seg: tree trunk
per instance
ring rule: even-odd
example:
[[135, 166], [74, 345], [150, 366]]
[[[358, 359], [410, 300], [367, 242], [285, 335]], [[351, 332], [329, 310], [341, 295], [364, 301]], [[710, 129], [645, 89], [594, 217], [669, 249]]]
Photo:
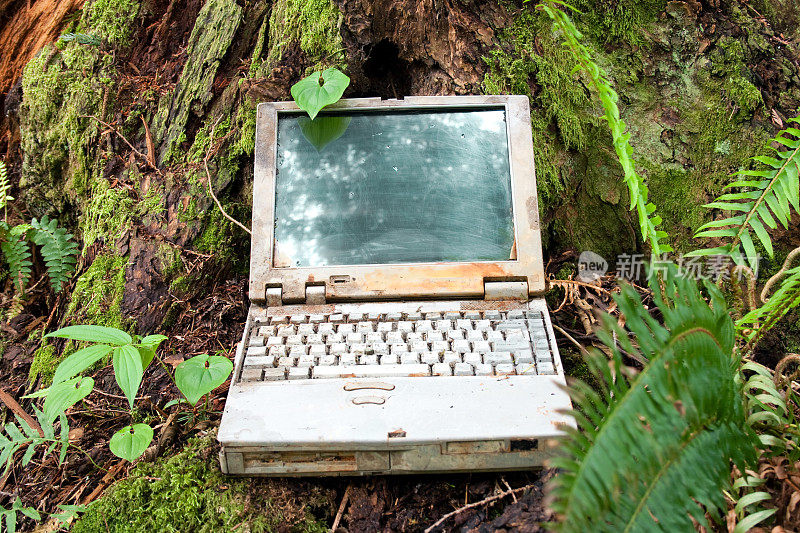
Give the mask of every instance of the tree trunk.
[[[530, 96], [546, 257], [562, 259], [591, 248], [613, 262], [617, 254], [644, 252], [607, 131], [595, 101], [545, 16], [529, 4], [471, 0], [283, 0], [240, 3], [234, 0], [162, 0], [106, 2], [90, 0], [74, 16], [52, 10], [46, 19], [32, 17], [49, 6], [49, 0], [10, 1], [4, 3], [0, 48], [30, 51], [0, 58], [0, 91], [5, 92], [0, 147], [10, 164], [15, 187], [12, 217], [21, 221], [48, 213], [70, 227], [84, 245], [78, 275], [62, 297], [35, 290], [28, 296], [25, 316], [8, 326], [20, 334], [33, 319], [57, 306], [51, 325], [88, 322], [124, 327], [140, 332], [171, 331], [178, 318], [194, 312], [187, 301], [223, 280], [244, 279], [248, 267], [249, 237], [222, 216], [208, 194], [207, 161], [212, 188], [231, 215], [249, 226], [252, 188], [255, 106], [260, 101], [288, 99], [290, 86], [315, 67], [336, 65], [346, 69], [353, 82], [344, 96], [397, 98], [427, 94], [520, 93]], [[698, 206], [721, 189], [729, 178], [800, 106], [798, 9], [788, 0], [708, 1], [619, 0], [612, 9], [581, 0], [580, 25], [617, 87], [639, 165], [672, 238], [682, 250], [688, 248], [693, 231], [711, 215]], [[59, 31], [99, 38], [99, 45], [74, 41], [46, 45]], [[30, 61], [20, 84], [20, 61]]]

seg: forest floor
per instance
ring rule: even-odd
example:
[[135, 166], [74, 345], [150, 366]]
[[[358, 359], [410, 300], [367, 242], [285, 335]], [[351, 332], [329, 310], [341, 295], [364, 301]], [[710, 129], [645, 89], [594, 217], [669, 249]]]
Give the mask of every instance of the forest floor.
[[[434, 530], [493, 531], [544, 531], [539, 524], [554, 518], [545, 505], [545, 485], [554, 472], [546, 469], [540, 471], [494, 474], [432, 475], [353, 478], [277, 479], [256, 478], [247, 481], [247, 503], [242, 511], [244, 517], [264, 512], [258, 502], [270, 501], [270, 508], [279, 510], [279, 530], [305, 529], [311, 516], [313, 524], [330, 527], [336, 522], [350, 532], [423, 530], [453, 511], [489, 498], [492, 502], [461, 510]], [[86, 454], [71, 450], [64, 464], [59, 465], [54, 454], [40, 462], [35, 459], [25, 470], [14, 469], [0, 481], [0, 494], [21, 494], [24, 504], [55, 511], [58, 505], [90, 504], [137, 467], [112, 455], [106, 444], [112, 435], [128, 418], [125, 399], [116, 385], [110, 363], [94, 372], [95, 389], [79, 406], [68, 411], [70, 422], [70, 442], [84, 449]], [[191, 303], [173, 328], [177, 332], [160, 351], [164, 365], [175, 365], [183, 359], [172, 356], [178, 343], [185, 357], [200, 353], [225, 353], [231, 358], [244, 326], [245, 310], [240, 299], [244, 278], [221, 281], [210, 294]], [[194, 416], [175, 417], [178, 412], [166, 413], [157, 406], [180, 396], [163, 365], [150, 365], [138, 397], [146, 409], [155, 409], [157, 443], [141, 461], [150, 462], [179, 453], [191, 438], [207, 436], [200, 452], [209, 469], [218, 470], [217, 445], [213, 437], [224, 407], [228, 382], [214, 392], [207, 409]], [[2, 327], [11, 341], [0, 362], [0, 382], [4, 391], [19, 399], [31, 389], [28, 374], [35, 344], [25, 342], [29, 332], [48, 318], [23, 313]], [[221, 484], [207, 489], [225, 491], [231, 479], [220, 477]], [[497, 495], [515, 489], [513, 493], [497, 499]]]

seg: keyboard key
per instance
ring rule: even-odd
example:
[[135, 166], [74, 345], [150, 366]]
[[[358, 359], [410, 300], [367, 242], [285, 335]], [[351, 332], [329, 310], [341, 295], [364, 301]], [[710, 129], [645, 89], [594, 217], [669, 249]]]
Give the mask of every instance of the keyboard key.
[[463, 359], [464, 363], [467, 363], [471, 365], [477, 365], [483, 363], [483, 358], [479, 353], [471, 352], [463, 354]]
[[399, 359], [398, 355], [382, 355], [380, 358], [380, 364], [382, 365], [393, 364], [397, 364], [399, 363]]
[[451, 346], [453, 351], [460, 353], [466, 353], [471, 351], [470, 341], [465, 340], [454, 340]]
[[513, 364], [508, 364], [505, 363], [501, 364], [497, 364], [495, 367], [495, 375], [511, 375], [515, 374], [515, 368]]
[[411, 365], [387, 365], [365, 366], [317, 366], [312, 369], [312, 378], [365, 377], [396, 377], [419, 376], [426, 376], [430, 374], [429, 365], [419, 364]]
[[281, 357], [278, 361], [278, 365], [282, 367], [289, 367], [294, 366], [295, 362], [295, 358], [293, 357], [288, 356], [284, 357]]
[[466, 363], [460, 362], [462, 363], [455, 363], [454, 368], [454, 375], [459, 376], [469, 376], [473, 375], [473, 369], [472, 365]]
[[420, 362], [420, 358], [419, 353], [415, 352], [407, 352], [409, 353], [404, 353], [400, 355], [400, 363], [405, 365], [406, 364], [417, 364]]
[[510, 352], [490, 352], [484, 356], [484, 362], [491, 364], [512, 364], [512, 357]]
[[441, 358], [440, 354], [428, 351], [420, 352], [420, 358], [422, 363], [428, 364], [432, 364], [441, 362]]
[[459, 363], [463, 360], [460, 355], [454, 352], [450, 351], [445, 351], [442, 356], [442, 362], [449, 364]]
[[[310, 368], [306, 367], [293, 367], [288, 369], [288, 379], [291, 380], [301, 379], [305, 379], [309, 378], [310, 374]], [[326, 368], [331, 368], [329, 367], [323, 367]]]
[[310, 345], [308, 353], [313, 356], [317, 357], [321, 356], [326, 355], [327, 351], [326, 345], [322, 344], [313, 344], [315, 345]]
[[311, 355], [306, 354], [299, 357], [297, 364], [298, 367], [309, 367], [314, 365], [315, 361], [315, 357]]
[[261, 381], [263, 375], [264, 369], [260, 367], [244, 367], [241, 373], [241, 381]]
[[286, 379], [286, 367], [282, 367], [264, 369], [263, 374], [263, 379], [266, 381], [273, 381], [282, 380]]
[[289, 320], [291, 324], [298, 324], [305, 323], [307, 319], [307, 315], [292, 315]]
[[260, 336], [251, 336], [249, 339], [249, 347], [260, 347], [265, 345], [265, 341], [264, 337]]
[[366, 354], [364, 355], [360, 355], [358, 359], [360, 365], [378, 365], [378, 357], [374, 354]]
[[517, 364], [515, 368], [518, 375], [536, 375], [536, 366], [532, 364], [528, 363], [521, 364]]
[[325, 316], [321, 314], [313, 314], [309, 316], [309, 322], [315, 324], [324, 322], [325, 318]]
[[339, 364], [346, 366], [352, 365], [356, 365], [356, 355], [352, 353], [348, 352], [349, 353], [344, 353], [339, 356]]
[[285, 337], [277, 336], [279, 337], [270, 337], [267, 341], [266, 345], [270, 347], [273, 346], [283, 345], [284, 343]]
[[461, 313], [457, 311], [449, 311], [444, 313], [444, 318], [447, 320], [456, 320], [461, 318]]
[[244, 367], [264, 367], [266, 366], [271, 367], [275, 364], [275, 357], [271, 356], [247, 356], [244, 361]]
[[452, 369], [449, 364], [443, 363], [436, 363], [432, 365], [432, 375], [437, 376], [452, 376]]
[[543, 362], [537, 363], [537, 367], [539, 375], [552, 375], [556, 373], [554, 365], [552, 362]]
[[249, 346], [245, 355], [250, 356], [262, 356], [267, 354], [267, 346]]
[[315, 333], [315, 329], [313, 324], [307, 323], [299, 324], [297, 330], [298, 335], [302, 335], [305, 336], [310, 335]]
[[335, 365], [336, 363], [336, 356], [331, 354], [327, 354], [329, 355], [324, 355], [320, 356], [318, 361], [318, 365], [325, 366]]
[[519, 365], [519, 364], [524, 363], [530, 364], [534, 362], [533, 353], [530, 349], [526, 350], [516, 351], [513, 356], [515, 363]]
[[474, 367], [476, 376], [490, 376], [493, 372], [493, 367], [489, 364], [475, 364]]
[[287, 355], [286, 346], [280, 345], [282, 346], [271, 346], [269, 350], [269, 355], [277, 358], [278, 357], [282, 357]]

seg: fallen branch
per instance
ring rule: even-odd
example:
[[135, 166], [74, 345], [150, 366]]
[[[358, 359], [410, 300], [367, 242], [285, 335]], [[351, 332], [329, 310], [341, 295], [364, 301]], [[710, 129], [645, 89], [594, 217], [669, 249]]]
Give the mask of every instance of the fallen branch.
[[203, 161], [204, 166], [207, 177], [209, 192], [223, 216], [238, 226], [249, 234], [252, 235], [251, 231], [241, 223], [226, 213], [221, 203], [213, 191], [212, 180], [208, 165], [208, 161], [212, 153], [212, 149], [215, 130], [222, 117], [221, 115], [212, 127], [210, 138], [209, 146]]
[[436, 522], [426, 529], [424, 533], [429, 533], [444, 522], [451, 517], [459, 514], [467, 510], [487, 504], [491, 503], [504, 497], [528, 490], [534, 487], [534, 484], [530, 484], [519, 488], [506, 491], [492, 496], [471, 504], [466, 505], [445, 515]]
[[0, 400], [12, 411], [25, 421], [28, 425], [39, 433], [40, 437], [44, 437], [44, 433], [41, 427], [36, 420], [27, 413], [12, 396], [2, 389], [0, 389]]
[[346, 489], [341, 502], [331, 529], [332, 533], [337, 529], [340, 521], [349, 499], [349, 495], [352, 485], [349, 484]]

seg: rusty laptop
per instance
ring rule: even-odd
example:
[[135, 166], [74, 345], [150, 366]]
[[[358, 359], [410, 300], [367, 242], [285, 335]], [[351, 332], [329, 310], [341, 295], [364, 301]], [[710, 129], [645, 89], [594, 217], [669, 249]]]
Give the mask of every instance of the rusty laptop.
[[252, 241], [249, 294], [252, 303], [236, 354], [234, 373], [218, 435], [222, 471], [238, 475], [348, 475], [517, 470], [541, 465], [569, 420], [563, 413], [571, 404], [562, 388], [565, 378], [543, 294], [545, 289], [528, 99], [522, 96], [408, 97], [404, 100], [354, 99], [339, 101], [312, 121], [290, 101], [258, 105], [253, 198]]

